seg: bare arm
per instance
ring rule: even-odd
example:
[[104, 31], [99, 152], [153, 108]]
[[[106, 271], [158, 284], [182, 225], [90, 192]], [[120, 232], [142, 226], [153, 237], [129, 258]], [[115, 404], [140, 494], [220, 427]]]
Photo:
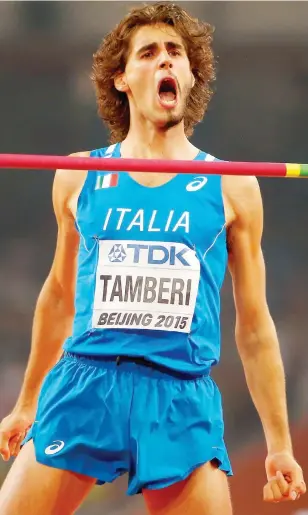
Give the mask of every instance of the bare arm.
[[74, 313], [74, 303], [76, 260], [79, 242], [79, 237], [74, 224], [74, 218], [70, 208], [70, 200], [85, 172], [78, 172], [62, 170], [57, 170], [55, 177], [53, 191], [53, 204], [58, 226], [57, 242], [54, 259], [48, 276], [39, 295], [34, 315], [31, 350], [22, 387], [15, 407], [22, 409], [32, 407], [36, 404], [42, 382], [46, 374], [59, 359], [64, 340], [71, 334], [72, 324]]
[[288, 422], [284, 370], [275, 327], [268, 308], [266, 297], [266, 289], [265, 268], [261, 244], [263, 225], [263, 213], [262, 202], [258, 184], [256, 178], [241, 178], [241, 187], [232, 195], [231, 204], [235, 215], [235, 219], [228, 232], [229, 262], [229, 268], [231, 272], [236, 310], [236, 340], [238, 349], [243, 365], [247, 383], [251, 396], [258, 412], [262, 423], [269, 453], [292, 452], [292, 448]]

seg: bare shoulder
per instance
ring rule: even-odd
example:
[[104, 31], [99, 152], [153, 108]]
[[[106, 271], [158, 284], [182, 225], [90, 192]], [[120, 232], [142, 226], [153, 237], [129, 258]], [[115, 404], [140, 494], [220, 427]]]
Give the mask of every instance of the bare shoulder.
[[[87, 175], [87, 170], [62, 169], [58, 169], [55, 174], [53, 186], [53, 202], [56, 213], [68, 211], [75, 216], [75, 207], [79, 195]], [[90, 151], [83, 151], [70, 154], [70, 157], [90, 157]]]
[[250, 223], [253, 218], [260, 216], [263, 210], [261, 193], [258, 180], [253, 176], [224, 176], [222, 182], [222, 187], [227, 219], [227, 223], [232, 223], [236, 221], [240, 221], [244, 223]]
[[[54, 183], [54, 189], [65, 194], [70, 193], [77, 187], [78, 187], [87, 174], [87, 170], [78, 170], [68, 169], [70, 170], [62, 169], [58, 169], [55, 174]], [[90, 151], [85, 151], [83, 152], [71, 153], [69, 157], [90, 157]]]

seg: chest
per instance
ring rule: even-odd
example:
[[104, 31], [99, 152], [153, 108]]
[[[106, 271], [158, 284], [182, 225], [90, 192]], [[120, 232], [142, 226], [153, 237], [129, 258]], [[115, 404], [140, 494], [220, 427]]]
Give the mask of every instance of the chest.
[[137, 183], [127, 174], [119, 174], [116, 178], [108, 177], [108, 182], [104, 182], [104, 176], [94, 172], [92, 177], [88, 177], [78, 199], [76, 219], [79, 228], [85, 238], [96, 238], [102, 240], [134, 240], [182, 242], [194, 247], [210, 245], [224, 223], [224, 212], [219, 177], [202, 178], [200, 183], [191, 176], [177, 176], [167, 183], [159, 187], [148, 188]]

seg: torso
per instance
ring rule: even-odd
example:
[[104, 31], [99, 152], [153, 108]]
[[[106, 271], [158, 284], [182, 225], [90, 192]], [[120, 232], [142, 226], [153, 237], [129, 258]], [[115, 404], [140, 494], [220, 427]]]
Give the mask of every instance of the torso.
[[[227, 259], [226, 240], [226, 225], [231, 224], [233, 216], [228, 192], [229, 184], [218, 176], [207, 176], [200, 183], [199, 176], [178, 174], [118, 173], [108, 172], [107, 157], [119, 157], [119, 146], [115, 147], [111, 156], [109, 148], [93, 151], [92, 156], [106, 158], [106, 172], [70, 172], [65, 182], [66, 202], [76, 222], [76, 228], [80, 235], [75, 301], [76, 309], [72, 337], [65, 346], [66, 351], [92, 355], [140, 355], [169, 367], [196, 375], [204, 373], [219, 360], [220, 336], [220, 288], [224, 277]], [[200, 151], [195, 160], [214, 160], [209, 154]], [[116, 176], [111, 186], [110, 178]]]

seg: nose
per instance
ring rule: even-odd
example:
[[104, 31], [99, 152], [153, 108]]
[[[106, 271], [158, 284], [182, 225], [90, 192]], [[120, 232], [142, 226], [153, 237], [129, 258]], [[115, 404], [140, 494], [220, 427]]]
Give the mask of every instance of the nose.
[[173, 66], [171, 59], [168, 53], [169, 52], [162, 52], [161, 56], [160, 57], [159, 68], [162, 69], [171, 69]]

